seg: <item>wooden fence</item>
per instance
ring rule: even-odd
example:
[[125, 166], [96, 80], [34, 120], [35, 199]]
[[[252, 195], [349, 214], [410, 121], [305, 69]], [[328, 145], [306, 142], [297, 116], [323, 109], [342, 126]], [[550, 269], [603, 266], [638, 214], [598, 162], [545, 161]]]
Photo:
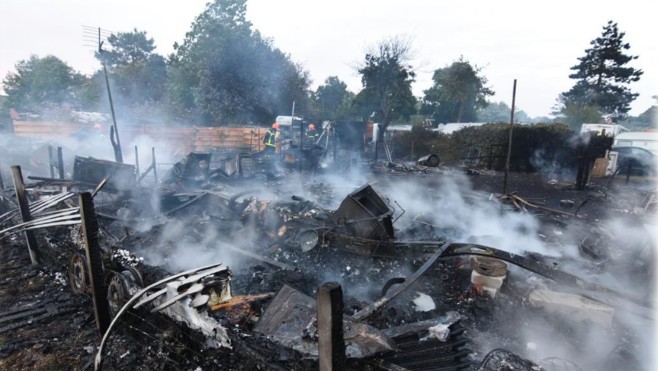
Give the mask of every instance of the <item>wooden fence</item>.
[[[142, 125], [134, 126], [119, 127], [119, 133], [122, 146], [125, 148], [142, 135], [161, 145], [174, 146], [178, 150], [186, 153], [193, 151], [231, 150], [247, 152], [256, 152], [263, 149], [263, 141], [267, 128], [256, 127], [178, 127]], [[103, 135], [108, 135], [110, 125], [105, 124], [100, 129], [91, 124], [56, 122], [14, 121], [14, 131], [16, 135], [45, 140], [55, 140], [69, 138], [81, 138], [86, 134], [92, 133], [97, 130], [101, 131]]]

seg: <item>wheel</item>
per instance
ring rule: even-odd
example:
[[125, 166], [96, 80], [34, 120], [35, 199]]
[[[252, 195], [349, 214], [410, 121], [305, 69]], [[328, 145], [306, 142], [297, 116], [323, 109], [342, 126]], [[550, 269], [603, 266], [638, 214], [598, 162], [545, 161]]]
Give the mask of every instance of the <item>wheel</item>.
[[78, 295], [90, 292], [90, 288], [88, 274], [86, 265], [85, 258], [82, 254], [76, 252], [72, 256], [70, 260], [68, 273], [69, 283], [74, 294]]
[[125, 285], [124, 280], [120, 273], [113, 271], [111, 271], [107, 278], [107, 297], [109, 308], [111, 318], [113, 318], [121, 309], [129, 298], [127, 288]]

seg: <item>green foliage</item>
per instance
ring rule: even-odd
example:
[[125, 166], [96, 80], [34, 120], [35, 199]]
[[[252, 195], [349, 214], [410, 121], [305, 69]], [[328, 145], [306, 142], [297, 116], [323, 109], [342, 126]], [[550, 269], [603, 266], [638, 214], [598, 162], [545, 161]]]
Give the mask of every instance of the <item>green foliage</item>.
[[[155, 49], [153, 38], [147, 38], [146, 31], [138, 31], [135, 29], [131, 32], [121, 32], [108, 36], [108, 42], [112, 49], [102, 52], [102, 57], [108, 67], [113, 68], [123, 66], [129, 66], [144, 65], [152, 54]], [[100, 59], [101, 55], [97, 52], [96, 57]]]
[[471, 66], [469, 62], [461, 58], [454, 62], [450, 66], [435, 70], [433, 77], [434, 85], [426, 91], [421, 112], [432, 116], [436, 123], [461, 122], [477, 122], [477, 109], [487, 107], [486, 97], [495, 94], [490, 88], [486, 87], [487, 79], [480, 75], [481, 69]]
[[329, 76], [324, 82], [324, 84], [319, 86], [314, 94], [312, 99], [315, 107], [315, 116], [333, 120], [340, 120], [352, 118], [352, 104], [355, 98], [355, 94], [347, 90], [347, 85], [336, 76]]
[[559, 112], [555, 112], [556, 116], [556, 120], [560, 121], [570, 126], [573, 130], [578, 131], [583, 123], [595, 123], [603, 121], [603, 117], [597, 107], [592, 105], [576, 101], [567, 100], [563, 100], [561, 108]]
[[297, 112], [304, 113], [309, 109], [308, 87], [309, 83], [308, 73], [290, 60], [289, 56], [274, 48], [271, 42], [263, 39], [258, 32], [252, 32], [251, 23], [246, 20], [246, 0], [215, 0], [196, 18], [182, 45], [175, 45], [176, 53], [169, 58], [170, 67], [167, 85], [168, 104], [174, 117], [211, 125], [227, 123], [269, 122], [277, 115], [289, 112], [294, 100]]
[[654, 105], [638, 116], [636, 117], [629, 117], [626, 119], [618, 123], [633, 131], [658, 130], [658, 106]]
[[[574, 132], [568, 126], [561, 124], [538, 124], [534, 125], [515, 125], [513, 129], [512, 147], [510, 169], [516, 171], [535, 171], [532, 160], [536, 153], [541, 152], [545, 158], [555, 156], [562, 151], [568, 138], [572, 136]], [[503, 168], [507, 152], [507, 144], [509, 133], [509, 124], [488, 124], [477, 127], [468, 127], [456, 132], [452, 136], [458, 149], [463, 150], [471, 146], [480, 147], [481, 155], [487, 157], [487, 161], [492, 158], [491, 167], [499, 170]]]
[[355, 106], [360, 114], [369, 118], [374, 111], [375, 116], [371, 118], [381, 123], [382, 133], [392, 121], [399, 117], [407, 117], [416, 112], [416, 99], [411, 92], [411, 84], [414, 80], [415, 74], [411, 65], [407, 64], [409, 58], [410, 50], [409, 44], [398, 38], [394, 38], [380, 42], [376, 49], [366, 54], [364, 64], [357, 70], [361, 76], [363, 88], [357, 95], [354, 102]]
[[96, 53], [96, 57], [104, 61], [108, 69], [109, 76], [112, 82], [112, 93], [119, 106], [128, 106], [133, 109], [143, 105], [161, 101], [164, 95], [164, 89], [167, 76], [166, 65], [164, 58], [158, 54], [152, 53], [155, 49], [153, 38], [148, 38], [146, 32], [135, 29], [131, 32], [112, 34], [108, 39], [110, 49], [101, 53]]
[[[558, 110], [572, 122], [577, 118], [568, 116], [575, 113], [579, 115], [588, 114], [592, 108], [598, 109], [599, 114], [617, 120], [625, 118], [627, 113], [630, 109], [630, 103], [639, 95], [630, 91], [627, 85], [639, 80], [644, 71], [626, 65], [639, 57], [625, 54], [624, 51], [630, 49], [630, 45], [623, 41], [625, 33], [619, 32], [617, 23], [610, 21], [603, 28], [602, 34], [591, 42], [592, 47], [585, 50], [585, 56], [578, 58], [580, 63], [570, 68], [576, 72], [568, 76], [576, 80], [576, 84], [568, 92], [562, 93], [558, 99]], [[581, 109], [587, 111], [582, 113]]]
[[6, 105], [19, 111], [30, 111], [40, 113], [60, 106], [66, 103], [75, 107], [80, 105], [81, 88], [86, 83], [86, 78], [73, 70], [70, 66], [55, 56], [50, 55], [45, 57], [32, 56], [27, 60], [22, 60], [15, 65], [16, 71], [8, 73], [3, 80], [2, 84], [7, 96]]
[[304, 112], [308, 103], [304, 93], [308, 85], [308, 78], [305, 71], [289, 61], [288, 57], [262, 38], [246, 35], [235, 35], [228, 38], [218, 58], [210, 62], [207, 70], [202, 71], [198, 91], [197, 103], [209, 122], [271, 122], [278, 114], [290, 112], [292, 102], [296, 101], [296, 112]]
[[391, 141], [392, 154], [395, 158], [414, 161], [425, 155], [431, 154], [435, 154], [439, 155], [441, 162], [450, 164], [459, 162], [459, 152], [454, 141], [448, 135], [435, 131], [431, 131], [427, 126], [418, 125], [413, 127], [411, 132], [405, 132], [395, 135]]
[[[509, 124], [484, 124], [486, 125], [467, 127], [458, 131], [449, 136], [438, 132], [431, 131], [422, 126], [414, 127], [411, 133], [402, 133], [395, 135], [392, 141], [393, 153], [395, 157], [408, 160], [415, 160], [421, 156], [432, 153], [438, 154], [444, 164], [458, 165], [463, 153], [473, 146], [479, 148], [481, 158], [480, 166], [489, 166], [500, 171], [504, 166], [507, 150], [507, 143], [509, 132]], [[538, 124], [536, 125], [515, 125], [513, 131], [513, 140], [510, 168], [515, 171], [537, 171], [537, 156], [552, 161], [569, 151], [568, 140], [574, 133], [568, 126], [561, 124]]]

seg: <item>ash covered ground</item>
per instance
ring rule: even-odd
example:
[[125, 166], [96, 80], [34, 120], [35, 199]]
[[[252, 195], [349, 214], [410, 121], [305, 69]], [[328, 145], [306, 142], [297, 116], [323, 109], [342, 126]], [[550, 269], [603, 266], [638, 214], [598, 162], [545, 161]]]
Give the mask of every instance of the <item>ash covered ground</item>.
[[[146, 305], [126, 312], [112, 329], [102, 352], [104, 369], [231, 369], [316, 369], [317, 323], [302, 307], [315, 300], [318, 288], [326, 282], [337, 282], [342, 286], [345, 316], [361, 320], [346, 323], [347, 369], [598, 370], [653, 370], [656, 227], [653, 178], [595, 179], [584, 192], [536, 174], [510, 173], [506, 196], [502, 196], [503, 174], [485, 171], [466, 174], [460, 169], [434, 169], [424, 172], [383, 169], [358, 168], [338, 176], [318, 174], [300, 177], [292, 173], [280, 178], [221, 183], [203, 193], [184, 197], [201, 199], [158, 218], [148, 218], [125, 206], [119, 213], [114, 196], [101, 193], [94, 200], [98, 212], [112, 217], [99, 218], [99, 242], [105, 253], [140, 272], [142, 287], [178, 272], [217, 262], [230, 269], [231, 305], [194, 309], [217, 326], [213, 335], [199, 330], [199, 324], [182, 321]], [[93, 369], [100, 342], [90, 293], [74, 293], [71, 287], [71, 255], [81, 252], [79, 226], [50, 228], [36, 231], [39, 244], [47, 253], [47, 263], [32, 266], [22, 233], [2, 239], [0, 279], [0, 368], [19, 370], [48, 369]], [[395, 236], [354, 240], [330, 219], [346, 196], [368, 183], [391, 209]], [[474, 270], [490, 252], [472, 246], [498, 248], [507, 260], [504, 279], [474, 280]], [[289, 319], [297, 320], [303, 330], [296, 334], [292, 323], [269, 332], [263, 329], [284, 286], [291, 304], [277, 309], [290, 311]], [[370, 305], [400, 287], [419, 270], [418, 278], [386, 303], [364, 316]], [[424, 265], [437, 249], [454, 242], [471, 248], [467, 250], [452, 249], [429, 266]], [[2, 213], [12, 208], [12, 196], [5, 194]], [[361, 336], [350, 338], [352, 325]]]

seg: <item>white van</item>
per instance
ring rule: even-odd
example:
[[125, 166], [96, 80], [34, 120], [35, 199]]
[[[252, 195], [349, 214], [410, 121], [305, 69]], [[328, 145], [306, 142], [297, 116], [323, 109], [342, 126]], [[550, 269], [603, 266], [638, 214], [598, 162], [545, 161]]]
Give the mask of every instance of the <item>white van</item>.
[[658, 132], [624, 132], [615, 136], [613, 147], [636, 147], [643, 148], [653, 153], [654, 155], [658, 155]]
[[624, 132], [615, 136], [612, 148], [608, 156], [608, 165], [606, 171], [606, 175], [610, 175], [614, 173], [620, 165], [620, 158], [634, 158], [636, 162], [645, 163], [653, 163], [653, 166], [649, 165], [651, 167], [656, 168], [656, 159], [658, 159], [658, 132]]

